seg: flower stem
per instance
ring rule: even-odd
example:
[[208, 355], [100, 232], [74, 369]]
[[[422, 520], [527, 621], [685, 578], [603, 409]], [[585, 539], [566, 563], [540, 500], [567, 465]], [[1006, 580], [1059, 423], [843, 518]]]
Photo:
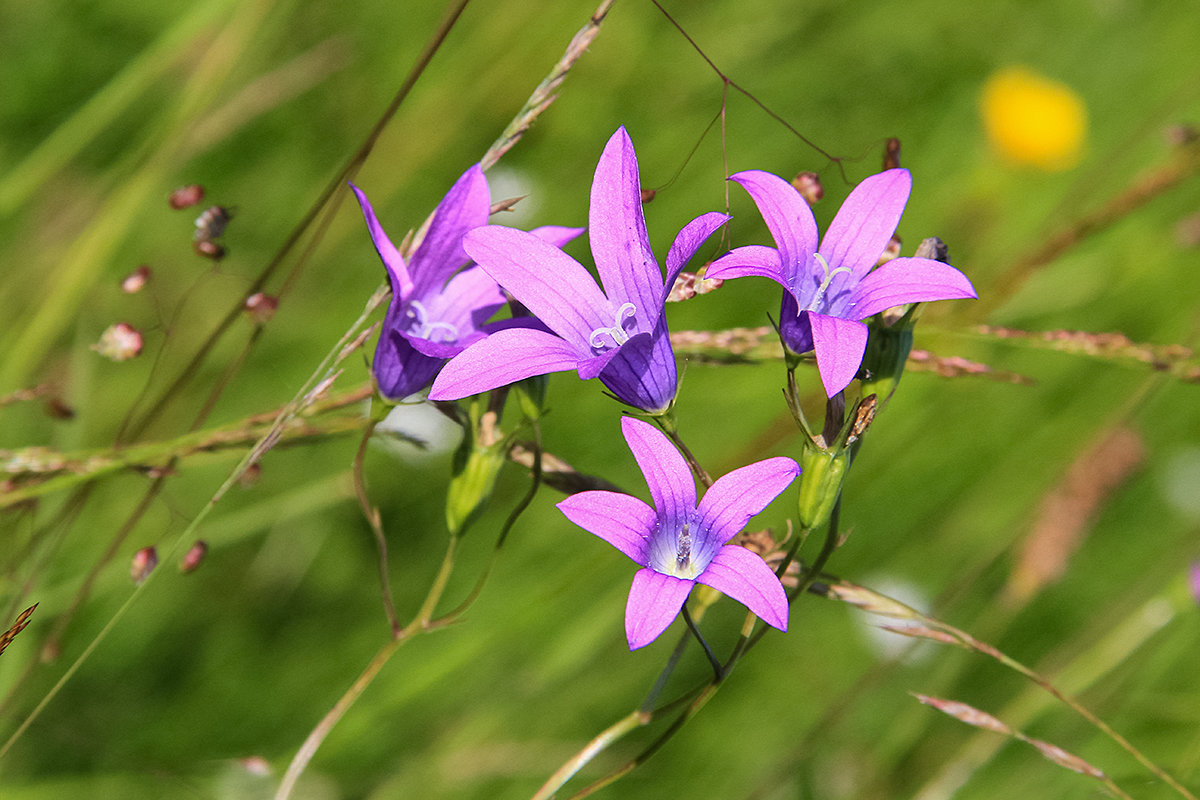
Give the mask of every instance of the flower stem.
[[704, 651], [714, 671], [714, 680], [717, 684], [723, 679], [724, 675], [723, 667], [702, 635], [692, 618], [685, 602], [681, 610], [683, 618], [687, 626]]
[[651, 421], [664, 432], [678, 449], [696, 478], [706, 489], [712, 485], [713, 481], [678, 434], [677, 426], [672, 413], [650, 416]]
[[378, 551], [381, 592], [387, 618], [394, 638], [401, 631], [391, 592], [388, 571], [388, 548], [378, 507], [372, 505], [368, 496], [364, 473], [365, 456], [370, 439], [378, 423], [377, 419], [371, 418], [364, 428], [359, 447], [356, 453], [353, 466], [353, 485], [362, 511], [372, 530]]

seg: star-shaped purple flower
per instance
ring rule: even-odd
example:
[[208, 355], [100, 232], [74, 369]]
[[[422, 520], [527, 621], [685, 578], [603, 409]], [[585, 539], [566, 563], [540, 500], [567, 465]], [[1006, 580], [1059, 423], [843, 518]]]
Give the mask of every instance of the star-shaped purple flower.
[[592, 184], [589, 215], [589, 241], [604, 290], [599, 288], [587, 269], [565, 253], [528, 233], [497, 225], [470, 231], [462, 242], [467, 253], [546, 327], [510, 327], [477, 342], [447, 364], [433, 384], [430, 399], [451, 400], [475, 394], [533, 376], [574, 368], [583, 380], [597, 377], [622, 402], [652, 414], [665, 412], [674, 400], [677, 386], [676, 367], [665, 321], [664, 302], [675, 277], [703, 242], [728, 218], [714, 211], [693, 219], [678, 234], [668, 253], [666, 282], [651, 249], [643, 214], [637, 161], [632, 143], [623, 126], [610, 138], [600, 158]]
[[487, 224], [490, 208], [490, 193], [481, 166], [473, 165], [458, 179], [436, 208], [426, 234], [407, 264], [382, 228], [364, 192], [352, 184], [375, 247], [388, 272], [392, 296], [378, 343], [372, 367], [380, 392], [389, 399], [401, 399], [426, 387], [447, 359], [459, 353], [472, 342], [486, 335], [479, 328], [505, 303], [505, 296], [494, 280], [478, 267], [463, 268], [470, 259], [461, 247], [461, 238], [468, 230]]
[[732, 471], [714, 482], [697, 505], [695, 485], [687, 464], [665, 435], [646, 421], [628, 417], [621, 419], [623, 434], [649, 486], [654, 508], [626, 494], [599, 490], [576, 493], [556, 505], [574, 523], [608, 542], [643, 567], [635, 574], [626, 607], [625, 627], [631, 651], [653, 642], [676, 618], [695, 583], [705, 584], [737, 600], [770, 625], [781, 630], [787, 629], [788, 599], [780, 581], [760, 556], [740, 546], [726, 544], [800, 474], [798, 463], [787, 457], [770, 458]]
[[867, 178], [850, 193], [818, 246], [817, 224], [809, 205], [790, 183], [771, 173], [755, 170], [738, 173], [730, 177], [748, 191], [761, 213], [775, 241], [776, 248], [755, 245], [738, 248], [711, 263], [705, 277], [725, 279], [746, 276], [768, 277], [784, 286], [780, 325], [781, 336], [788, 349], [797, 354], [814, 351], [823, 385], [830, 398], [846, 387], [859, 371], [869, 332], [861, 320], [893, 306], [924, 301], [978, 297], [970, 281], [956, 268], [927, 258], [896, 258], [873, 270], [898, 225], [911, 189], [911, 174], [905, 169], [892, 169]]

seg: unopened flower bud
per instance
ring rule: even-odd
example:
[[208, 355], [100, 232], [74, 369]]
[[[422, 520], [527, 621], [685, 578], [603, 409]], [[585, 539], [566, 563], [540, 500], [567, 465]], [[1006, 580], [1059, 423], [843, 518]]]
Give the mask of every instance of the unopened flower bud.
[[221, 260], [226, 254], [225, 248], [221, 245], [215, 242], [207, 240], [198, 240], [193, 243], [194, 251], [199, 255], [212, 260]]
[[205, 192], [203, 186], [196, 184], [192, 184], [178, 188], [169, 195], [168, 202], [171, 208], [177, 210], [188, 208], [196, 205], [203, 200]]
[[895, 137], [889, 137], [885, 143], [882, 167], [884, 171], [901, 167], [900, 157], [901, 149], [901, 143], [899, 139]]
[[476, 396], [467, 411], [469, 421], [464, 425], [464, 438], [454, 456], [453, 473], [448, 488], [446, 506], [446, 521], [450, 533], [455, 536], [461, 535], [484, 508], [490, 499], [500, 471], [506, 462], [506, 444], [496, 426], [497, 412], [483, 410], [484, 396]]
[[876, 263], [876, 267], [881, 266], [886, 263], [899, 256], [902, 248], [902, 240], [898, 235], [893, 234], [886, 247]]
[[245, 309], [253, 321], [258, 324], [264, 324], [272, 318], [278, 307], [279, 302], [277, 297], [258, 292], [248, 297], [245, 302]]
[[136, 552], [131, 562], [130, 575], [135, 585], [139, 585], [144, 582], [157, 565], [158, 561], [156, 550], [152, 545], [141, 549]]
[[120, 286], [121, 290], [127, 294], [134, 294], [140, 292], [144, 287], [151, 276], [151, 268], [147, 265], [143, 264], [123, 279]]
[[810, 206], [814, 205], [822, 199], [824, 195], [823, 186], [817, 173], [809, 171], [798, 173], [791, 182], [792, 186], [797, 190]]
[[641, 201], [643, 205], [651, 202], [655, 199], [657, 192], [655, 189], [643, 189], [641, 192]]
[[828, 521], [840, 494], [849, 461], [849, 451], [846, 447], [824, 448], [809, 440], [805, 440], [800, 460], [801, 469], [798, 508], [800, 525], [810, 531]]
[[182, 573], [187, 574], [196, 570], [202, 563], [207, 555], [208, 547], [207, 543], [203, 540], [197, 540], [187, 552], [180, 563], [179, 569]]
[[139, 331], [123, 322], [112, 325], [103, 332], [99, 341], [91, 347], [101, 355], [111, 360], [120, 362], [131, 359], [140, 354], [143, 346], [143, 338]]
[[233, 215], [229, 209], [221, 206], [211, 206], [199, 215], [195, 221], [196, 232], [194, 236], [197, 241], [213, 240], [221, 237]]

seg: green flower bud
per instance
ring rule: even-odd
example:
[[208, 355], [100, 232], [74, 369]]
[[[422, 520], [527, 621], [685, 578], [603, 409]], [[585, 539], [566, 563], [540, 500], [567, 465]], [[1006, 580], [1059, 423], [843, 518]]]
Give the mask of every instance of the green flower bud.
[[828, 521], [840, 494], [844, 478], [849, 464], [850, 452], [848, 448], [840, 445], [832, 449], [823, 448], [810, 440], [806, 440], [801, 455], [800, 462], [802, 470], [800, 478], [798, 510], [800, 523], [804, 529], [812, 530]]

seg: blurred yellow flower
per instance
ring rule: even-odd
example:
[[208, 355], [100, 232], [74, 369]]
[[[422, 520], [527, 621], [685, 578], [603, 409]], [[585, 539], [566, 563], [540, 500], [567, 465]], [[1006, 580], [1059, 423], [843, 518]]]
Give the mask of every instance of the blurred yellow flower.
[[1033, 166], [1048, 171], [1059, 171], [1071, 168], [1079, 161], [1085, 142], [1087, 125], [1086, 107], [1079, 95], [1066, 85], [1043, 76], [1026, 67], [1009, 67], [996, 72], [987, 80], [982, 93], [982, 115], [991, 145], [1005, 159], [1020, 164]]

